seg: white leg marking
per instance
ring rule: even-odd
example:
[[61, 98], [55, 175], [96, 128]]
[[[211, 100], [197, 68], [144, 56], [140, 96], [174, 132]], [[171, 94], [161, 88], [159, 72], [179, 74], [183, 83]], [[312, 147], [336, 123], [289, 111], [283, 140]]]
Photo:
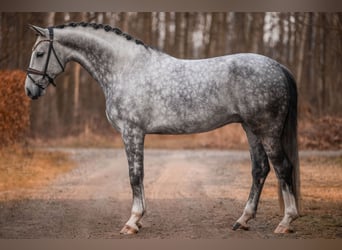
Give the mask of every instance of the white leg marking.
[[239, 228], [241, 229], [248, 230], [249, 228], [249, 226], [247, 224], [247, 223], [250, 219], [254, 218], [255, 214], [253, 204], [252, 206], [252, 201], [248, 201], [244, 209], [244, 211], [242, 215], [233, 226], [233, 230], [235, 230]]
[[126, 225], [127, 225], [137, 231], [139, 231], [139, 228], [138, 224], [139, 222], [142, 217], [142, 215], [140, 214], [136, 214], [132, 213], [129, 219], [126, 223]]
[[126, 234], [133, 234], [138, 232], [141, 225], [140, 221], [145, 211], [145, 201], [143, 189], [142, 190], [141, 198], [138, 197], [134, 197], [133, 202], [131, 215], [129, 219], [125, 224], [125, 225], [121, 231], [121, 233]]
[[285, 210], [285, 214], [283, 220], [279, 223], [282, 225], [287, 226], [291, 225], [289, 224], [298, 217], [298, 212], [297, 210], [295, 198], [293, 194], [289, 192], [288, 187], [285, 188], [287, 189], [282, 191], [282, 192], [284, 200]]
[[277, 228], [275, 229], [275, 233], [288, 233], [293, 232], [293, 231], [290, 226], [291, 222], [298, 218], [298, 212], [294, 195], [290, 192], [289, 193], [289, 189], [286, 185], [286, 190], [282, 191], [284, 202], [285, 207], [284, 216], [282, 220], [279, 224]]

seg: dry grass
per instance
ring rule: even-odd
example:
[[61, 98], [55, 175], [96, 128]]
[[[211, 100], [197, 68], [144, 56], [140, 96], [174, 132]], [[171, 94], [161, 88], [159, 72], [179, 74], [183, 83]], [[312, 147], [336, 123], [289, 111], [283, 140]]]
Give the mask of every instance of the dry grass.
[[302, 161], [301, 171], [302, 185], [302, 193], [305, 198], [314, 199], [324, 201], [328, 200], [332, 202], [342, 202], [342, 155], [337, 157], [309, 157]]
[[17, 190], [20, 189], [27, 189], [39, 187], [45, 185], [55, 178], [59, 174], [69, 171], [74, 165], [73, 163], [65, 153], [56, 152], [38, 151], [21, 147], [22, 146], [11, 146], [0, 150], [0, 192]]
[[318, 119], [312, 118], [307, 118], [306, 120], [302, 120], [299, 124], [299, 142], [300, 148], [305, 149], [317, 149], [321, 150], [334, 149], [342, 149], [342, 118], [339, 117], [326, 116]]

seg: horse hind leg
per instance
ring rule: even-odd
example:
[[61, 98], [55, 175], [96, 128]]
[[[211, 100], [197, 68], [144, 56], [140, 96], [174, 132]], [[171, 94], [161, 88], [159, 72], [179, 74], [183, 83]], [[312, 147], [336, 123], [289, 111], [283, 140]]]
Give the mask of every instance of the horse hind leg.
[[255, 217], [257, 210], [259, 200], [265, 180], [270, 170], [270, 168], [267, 156], [262, 144], [258, 137], [245, 125], [243, 125], [244, 129], [245, 129], [250, 147], [250, 152], [252, 164], [252, 173], [253, 181], [248, 200], [241, 217], [237, 220], [233, 226], [233, 230], [241, 229], [248, 230], [249, 228], [247, 222], [251, 219]]
[[282, 146], [281, 139], [273, 137], [268, 137], [263, 139], [263, 144], [266, 152], [275, 170], [276, 175], [280, 186], [285, 208], [284, 211], [284, 216], [274, 232], [277, 233], [289, 233], [294, 232], [289, 224], [299, 217], [296, 201], [294, 193], [294, 184], [292, 178], [294, 168], [288, 158]]

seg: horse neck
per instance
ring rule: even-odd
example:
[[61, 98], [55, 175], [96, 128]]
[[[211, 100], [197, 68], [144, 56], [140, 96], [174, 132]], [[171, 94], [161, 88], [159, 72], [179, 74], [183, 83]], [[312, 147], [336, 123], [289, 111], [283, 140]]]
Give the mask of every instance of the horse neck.
[[57, 29], [55, 32], [56, 38], [63, 47], [66, 62], [71, 61], [75, 61], [82, 65], [97, 82], [99, 82], [102, 88], [106, 88], [109, 84], [113, 84], [117, 78], [117, 76], [123, 73], [128, 67], [132, 67], [133, 62], [135, 62], [137, 57], [145, 57], [143, 54], [147, 51], [143, 46], [138, 45], [131, 41], [128, 41], [123, 37], [100, 30], [80, 29], [72, 28], [70, 29]]

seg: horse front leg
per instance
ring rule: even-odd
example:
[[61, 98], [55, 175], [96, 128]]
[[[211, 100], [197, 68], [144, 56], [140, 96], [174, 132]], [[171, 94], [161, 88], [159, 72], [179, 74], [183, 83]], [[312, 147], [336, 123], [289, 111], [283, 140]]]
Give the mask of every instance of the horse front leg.
[[122, 134], [123, 139], [125, 146], [129, 169], [129, 174], [130, 182], [132, 190], [133, 197], [133, 201], [130, 218], [120, 232], [122, 234], [134, 234], [138, 232], [141, 227], [140, 221], [145, 211], [145, 202], [143, 182], [144, 172], [143, 164], [144, 152], [143, 153], [144, 145], [144, 134], [142, 130], [134, 126], [127, 126], [124, 130]]

